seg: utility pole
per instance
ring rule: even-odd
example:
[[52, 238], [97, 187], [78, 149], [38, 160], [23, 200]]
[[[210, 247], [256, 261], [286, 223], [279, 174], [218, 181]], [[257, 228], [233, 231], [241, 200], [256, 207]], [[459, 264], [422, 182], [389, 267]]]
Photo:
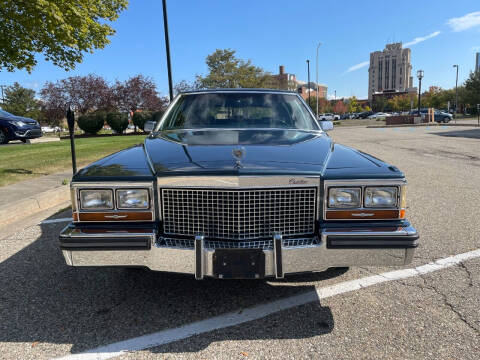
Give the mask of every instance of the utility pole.
[[334, 99], [336, 102], [336, 90], [334, 90]]
[[308, 98], [308, 104], [310, 107], [310, 68], [309, 63], [310, 65], [310, 60], [307, 59], [306, 61], [307, 63], [307, 68], [308, 80], [307, 84]]
[[167, 64], [168, 79], [169, 87], [169, 93], [170, 101], [174, 100], [173, 99], [173, 87], [171, 70], [170, 51], [169, 38], [167, 13], [166, 0], [162, 0], [163, 12], [164, 27], [165, 41], [166, 50]]
[[455, 95], [455, 107], [454, 114], [455, 124], [456, 122], [456, 118], [458, 102], [458, 72], [459, 66], [457, 65], [453, 65], [453, 67], [456, 67], [456, 78]]
[[322, 44], [320, 41], [317, 46], [316, 53], [316, 86], [317, 90], [316, 97], [316, 113], [318, 117], [319, 107], [319, 92], [318, 73], [318, 52], [319, 48]]

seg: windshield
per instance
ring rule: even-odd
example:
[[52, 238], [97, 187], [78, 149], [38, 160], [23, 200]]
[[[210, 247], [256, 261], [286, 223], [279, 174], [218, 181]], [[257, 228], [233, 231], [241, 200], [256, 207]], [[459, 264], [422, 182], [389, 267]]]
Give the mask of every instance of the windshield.
[[14, 117], [14, 115], [9, 113], [8, 112], [1, 109], [0, 110], [0, 115], [3, 116], [10, 117]]
[[295, 94], [256, 93], [204, 93], [182, 95], [162, 122], [157, 130], [187, 129], [220, 128], [225, 129], [254, 128], [267, 128], [313, 130], [319, 130], [319, 127], [304, 105]]

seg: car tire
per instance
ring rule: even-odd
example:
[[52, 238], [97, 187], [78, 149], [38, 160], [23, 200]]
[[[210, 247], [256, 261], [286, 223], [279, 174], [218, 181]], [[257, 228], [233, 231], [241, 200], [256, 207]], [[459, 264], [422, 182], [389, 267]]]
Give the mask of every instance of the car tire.
[[0, 144], [7, 144], [9, 140], [8, 139], [6, 133], [5, 134], [4, 130], [0, 129]]
[[444, 117], [443, 122], [445, 123], [449, 123], [450, 122], [450, 118], [446, 117]]
[[27, 139], [20, 139], [22, 143], [25, 143], [23, 144], [27, 143]]

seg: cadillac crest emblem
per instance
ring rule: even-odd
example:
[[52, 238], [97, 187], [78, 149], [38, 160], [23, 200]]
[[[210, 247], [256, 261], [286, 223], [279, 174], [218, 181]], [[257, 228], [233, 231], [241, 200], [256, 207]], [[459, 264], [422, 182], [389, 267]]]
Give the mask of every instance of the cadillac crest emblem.
[[232, 154], [234, 158], [235, 160], [236, 158], [235, 168], [242, 168], [243, 166], [241, 162], [241, 160], [245, 157], [246, 151], [247, 150], [243, 147], [236, 147], [232, 149]]

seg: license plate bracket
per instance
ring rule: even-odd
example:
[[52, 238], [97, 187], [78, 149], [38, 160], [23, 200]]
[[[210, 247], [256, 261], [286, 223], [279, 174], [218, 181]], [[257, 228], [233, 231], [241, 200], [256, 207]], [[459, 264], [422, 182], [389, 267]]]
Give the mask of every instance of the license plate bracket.
[[222, 279], [255, 279], [264, 278], [265, 274], [265, 255], [262, 249], [216, 249], [213, 255], [213, 273], [214, 277]]

